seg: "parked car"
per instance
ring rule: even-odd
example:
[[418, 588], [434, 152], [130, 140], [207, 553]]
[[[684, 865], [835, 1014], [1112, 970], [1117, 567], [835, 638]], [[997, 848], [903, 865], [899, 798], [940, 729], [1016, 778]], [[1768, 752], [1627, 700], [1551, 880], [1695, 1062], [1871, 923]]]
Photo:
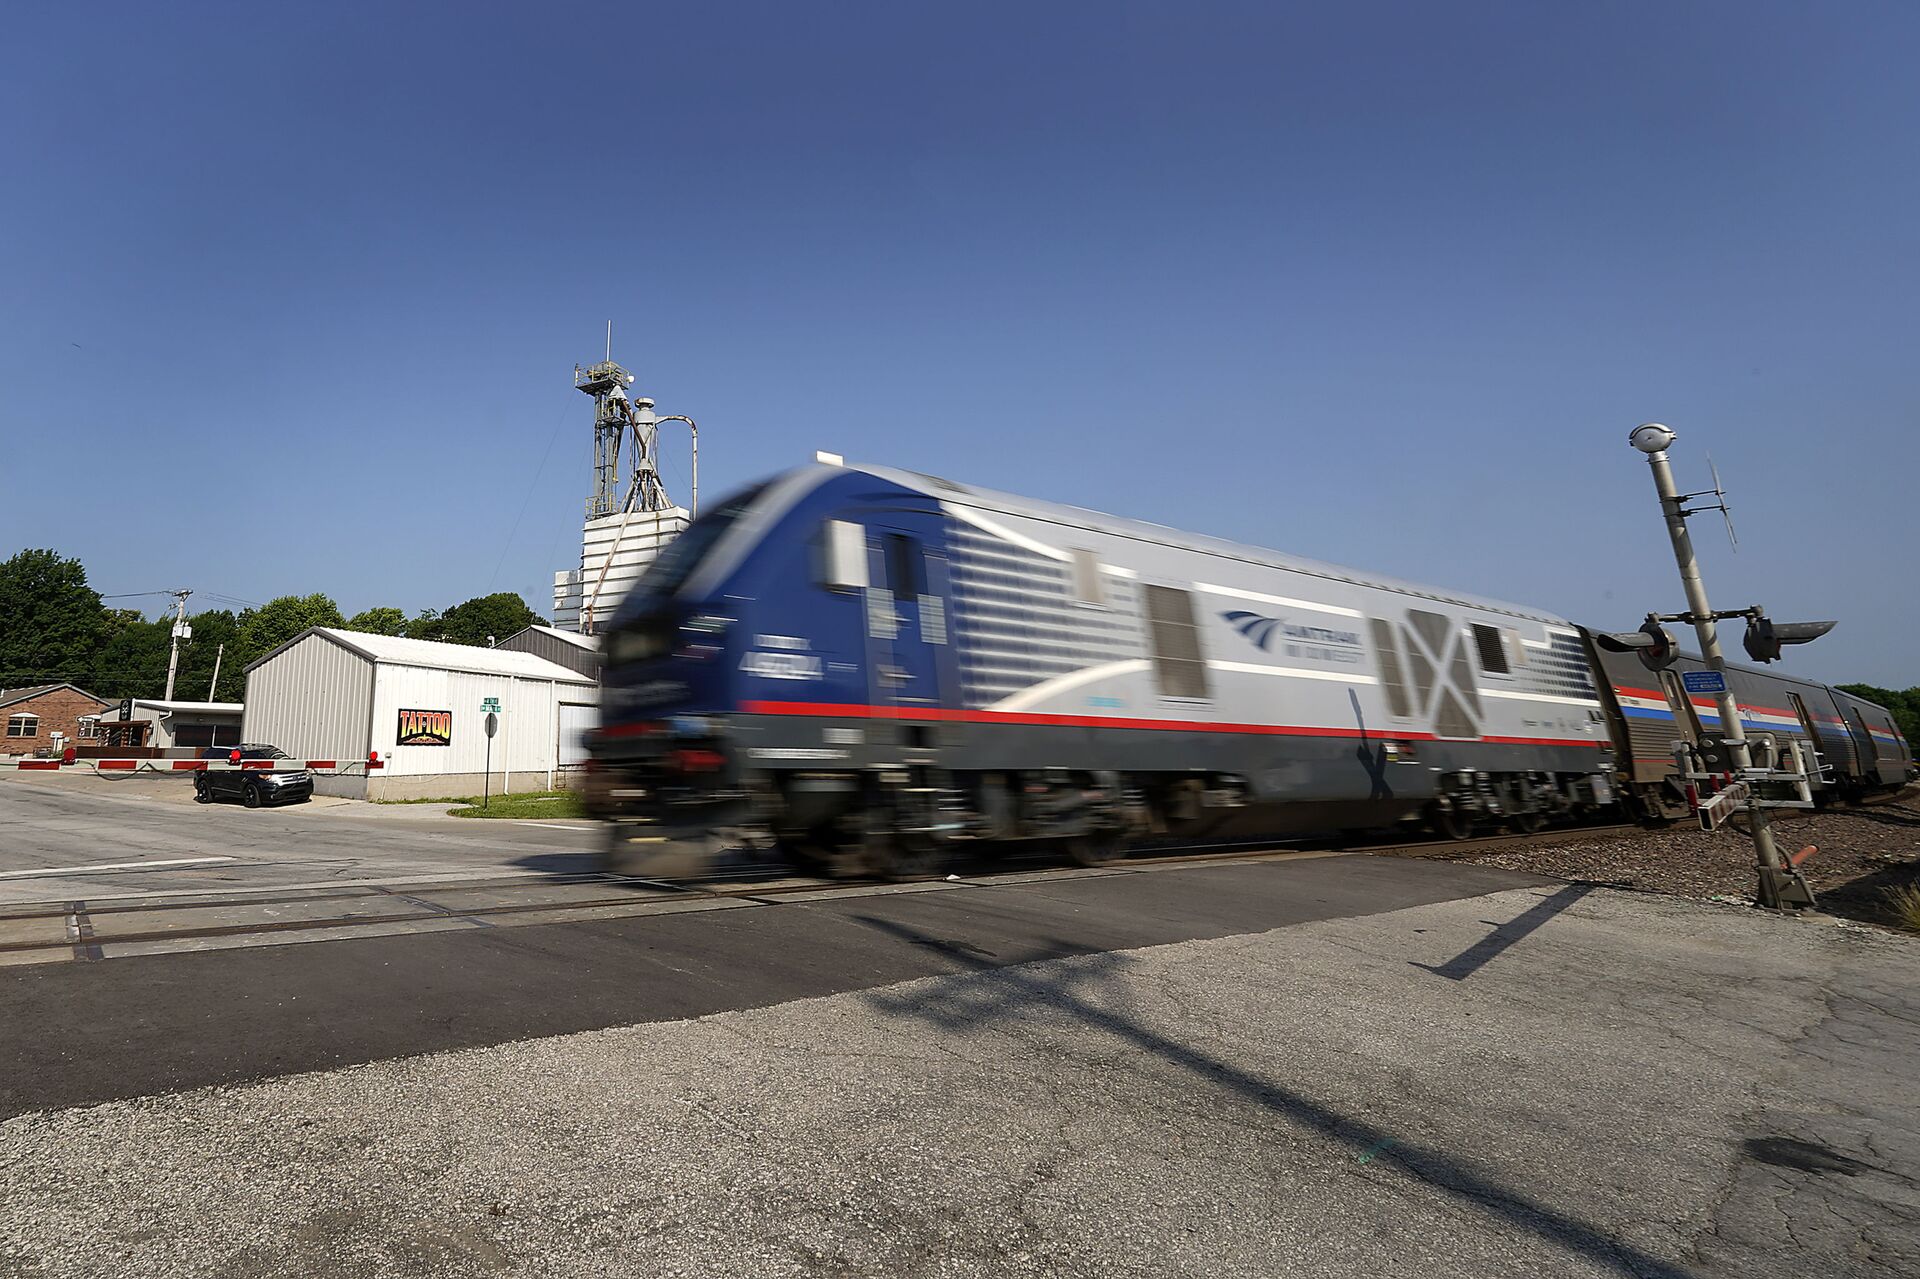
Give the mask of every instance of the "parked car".
[[[207, 804], [224, 797], [237, 798], [251, 809], [274, 804], [303, 802], [311, 798], [313, 787], [311, 774], [302, 768], [276, 766], [258, 769], [207, 771], [195, 774], [195, 799]], [[243, 745], [236, 748], [207, 748], [201, 758], [211, 760], [285, 760], [290, 757], [271, 745]]]

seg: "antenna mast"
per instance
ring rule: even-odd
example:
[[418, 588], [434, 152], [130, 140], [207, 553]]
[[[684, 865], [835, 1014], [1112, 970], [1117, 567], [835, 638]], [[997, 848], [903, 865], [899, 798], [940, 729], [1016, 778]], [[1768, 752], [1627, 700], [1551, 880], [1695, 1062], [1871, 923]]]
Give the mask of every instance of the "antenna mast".
[[[636, 376], [611, 358], [611, 323], [607, 321], [605, 359], [585, 369], [575, 365], [575, 387], [594, 400], [594, 477], [592, 493], [586, 504], [580, 569], [555, 575], [555, 626], [591, 634], [632, 586], [643, 569], [696, 512], [698, 489], [698, 429], [692, 418], [681, 415], [656, 416], [653, 399], [628, 395]], [[691, 438], [690, 504], [683, 510], [669, 496], [659, 469], [658, 436], [661, 422], [685, 422]], [[632, 441], [631, 469], [623, 484], [621, 452], [630, 433]]]
[[[607, 359], [584, 370], [575, 365], [575, 388], [594, 398], [595, 481], [585, 512], [589, 519], [630, 511], [647, 512], [665, 511], [673, 507], [658, 470], [657, 453], [658, 420], [650, 398], [630, 399], [627, 393], [636, 376], [611, 359], [611, 321], [607, 322]], [[630, 430], [633, 440], [632, 474], [622, 495], [620, 457], [622, 444]]]

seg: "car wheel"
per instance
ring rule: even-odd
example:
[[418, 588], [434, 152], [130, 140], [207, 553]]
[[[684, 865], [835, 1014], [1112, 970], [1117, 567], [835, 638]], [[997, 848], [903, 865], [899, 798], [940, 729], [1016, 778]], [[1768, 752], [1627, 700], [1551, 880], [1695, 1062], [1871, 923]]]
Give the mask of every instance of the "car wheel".
[[248, 784], [243, 789], [243, 803], [247, 808], [254, 809], [261, 807], [263, 799], [259, 786], [255, 784]]
[[194, 784], [194, 797], [196, 802], [203, 804], [211, 803], [214, 798], [204, 778], [196, 777]]

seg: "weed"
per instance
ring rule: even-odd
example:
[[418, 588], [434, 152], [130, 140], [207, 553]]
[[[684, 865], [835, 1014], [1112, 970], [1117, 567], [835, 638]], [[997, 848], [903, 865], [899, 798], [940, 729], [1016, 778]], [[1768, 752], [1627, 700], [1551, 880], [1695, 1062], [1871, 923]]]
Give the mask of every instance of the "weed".
[[1885, 889], [1883, 895], [1887, 909], [1896, 925], [1920, 933], [1920, 884], [1911, 884]]

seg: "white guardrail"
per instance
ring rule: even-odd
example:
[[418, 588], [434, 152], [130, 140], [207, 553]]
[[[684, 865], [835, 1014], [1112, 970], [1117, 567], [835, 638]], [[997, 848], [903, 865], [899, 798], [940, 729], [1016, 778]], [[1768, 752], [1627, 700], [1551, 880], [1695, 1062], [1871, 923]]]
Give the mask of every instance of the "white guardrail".
[[354, 775], [382, 769], [386, 764], [376, 756], [363, 760], [342, 760], [244, 759], [237, 761], [217, 759], [140, 759], [118, 758], [84, 759], [36, 758], [0, 759], [0, 770], [32, 770], [55, 771], [65, 769], [118, 774], [143, 772], [166, 773], [226, 771], [304, 771], [334, 775]]

